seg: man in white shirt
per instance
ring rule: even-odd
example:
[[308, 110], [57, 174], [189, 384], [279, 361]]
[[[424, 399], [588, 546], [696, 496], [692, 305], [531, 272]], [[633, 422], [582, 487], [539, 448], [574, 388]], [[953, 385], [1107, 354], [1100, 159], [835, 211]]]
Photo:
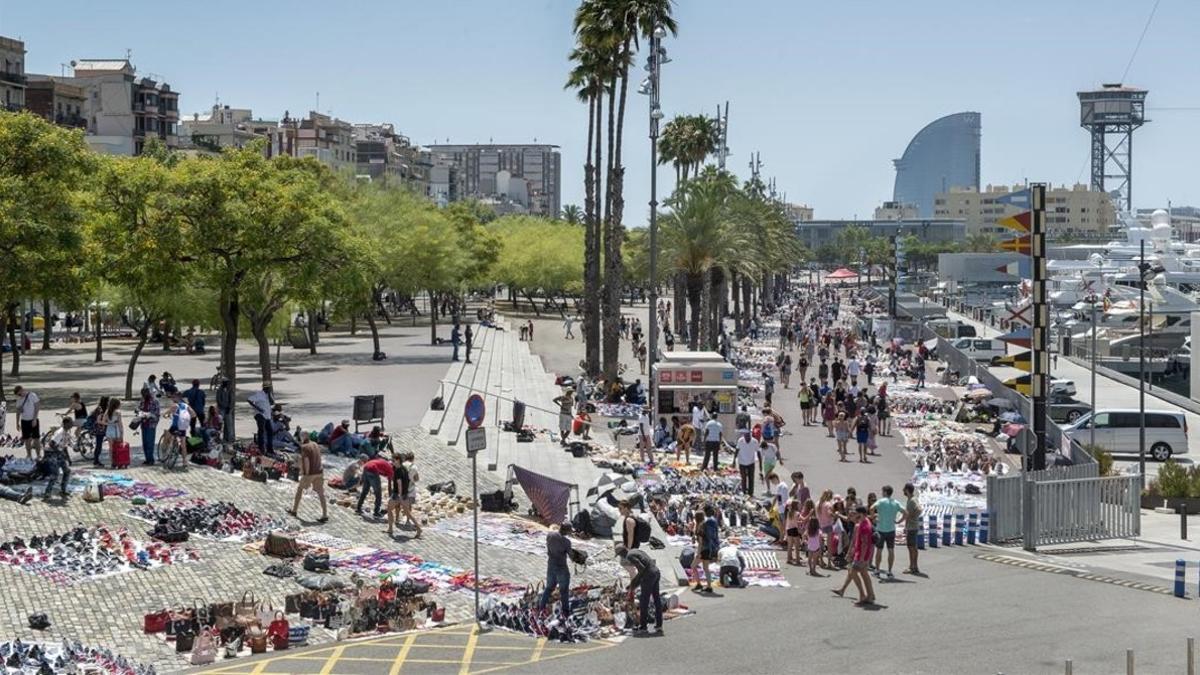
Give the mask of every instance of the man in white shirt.
[[731, 543], [727, 543], [718, 550], [719, 576], [721, 585], [727, 588], [744, 586], [741, 576], [745, 563], [738, 547]]
[[14, 394], [17, 398], [17, 414], [22, 437], [28, 458], [33, 458], [36, 450], [36, 455], [39, 460], [42, 454], [40, 428], [38, 420], [40, 412], [40, 399], [37, 394], [18, 385], [14, 390]]
[[752, 437], [749, 429], [742, 429], [735, 444], [736, 456], [741, 482], [741, 488], [746, 495], [753, 496], [754, 492], [755, 461], [758, 453], [758, 442]]
[[651, 436], [653, 431], [650, 416], [650, 407], [644, 406], [640, 414], [638, 423], [639, 427], [638, 447], [640, 460], [644, 462], [653, 462], [653, 454]]
[[695, 450], [699, 455], [703, 447], [704, 435], [704, 423], [707, 418], [706, 411], [701, 402], [697, 399], [693, 399], [692, 404], [691, 413], [692, 427], [696, 430], [694, 446]]
[[714, 471], [719, 471], [719, 456], [722, 440], [723, 426], [716, 416], [713, 416], [704, 423], [702, 436], [704, 440], [704, 451], [701, 469], [706, 470], [710, 455], [712, 458], [712, 467]]
[[854, 386], [861, 371], [861, 365], [856, 357], [851, 357], [847, 365], [847, 372], [852, 386]]
[[271, 408], [272, 402], [269, 385], [249, 396], [247, 400], [254, 412], [254, 416], [257, 426], [257, 439], [260, 451], [269, 454], [273, 451], [273, 434]]

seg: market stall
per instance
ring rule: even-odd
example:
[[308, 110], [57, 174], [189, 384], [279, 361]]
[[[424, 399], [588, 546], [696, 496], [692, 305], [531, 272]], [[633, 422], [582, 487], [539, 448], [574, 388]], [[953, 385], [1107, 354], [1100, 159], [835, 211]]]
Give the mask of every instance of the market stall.
[[656, 417], [666, 417], [669, 425], [675, 416], [690, 420], [690, 403], [695, 399], [707, 406], [713, 401], [718, 412], [718, 418], [723, 424], [725, 437], [730, 440], [734, 439], [738, 396], [738, 370], [715, 352], [689, 352], [677, 351], [667, 353], [663, 361], [655, 364], [652, 376], [656, 383], [656, 401], [652, 404]]

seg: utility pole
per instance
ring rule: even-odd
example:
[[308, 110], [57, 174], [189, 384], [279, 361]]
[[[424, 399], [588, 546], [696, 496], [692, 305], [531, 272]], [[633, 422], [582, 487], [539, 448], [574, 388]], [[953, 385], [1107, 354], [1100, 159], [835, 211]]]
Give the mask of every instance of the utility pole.
[[720, 105], [717, 106], [717, 117], [719, 137], [718, 140], [718, 167], [723, 171], [726, 167], [726, 159], [729, 154], [727, 142], [728, 136], [729, 102], [726, 100], [723, 114], [722, 114]]
[[1145, 409], [1145, 325], [1144, 311], [1147, 276], [1150, 267], [1145, 260], [1145, 239], [1140, 240], [1139, 273], [1139, 426], [1139, 471], [1144, 477], [1145, 473], [1145, 424], [1146, 420]]
[[1032, 345], [1032, 426], [1036, 441], [1033, 456], [1033, 470], [1042, 470], [1046, 468], [1046, 427], [1050, 356], [1048, 340], [1049, 315], [1046, 297], [1045, 200], [1046, 185], [1042, 183], [1035, 183], [1030, 186], [1030, 251], [1032, 259], [1032, 324], [1031, 329]]
[[649, 242], [650, 248], [649, 271], [649, 323], [647, 356], [650, 376], [649, 398], [656, 411], [658, 387], [654, 369], [657, 359], [658, 341], [658, 290], [657, 267], [658, 248], [657, 239], [657, 179], [659, 123], [663, 115], [660, 104], [660, 79], [661, 65], [665, 60], [666, 52], [661, 46], [661, 41], [667, 31], [656, 22], [651, 32], [647, 68], [650, 74], [639, 91], [650, 96], [649, 114], [650, 164], [650, 199]]

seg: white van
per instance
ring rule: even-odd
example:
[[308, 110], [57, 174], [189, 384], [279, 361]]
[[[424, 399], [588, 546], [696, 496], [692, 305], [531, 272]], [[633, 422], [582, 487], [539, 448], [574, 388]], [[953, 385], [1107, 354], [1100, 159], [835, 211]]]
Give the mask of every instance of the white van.
[[[1085, 445], [1090, 442], [1093, 423], [1095, 427], [1095, 444], [1114, 454], [1137, 454], [1139, 449], [1139, 411], [1135, 409], [1102, 409], [1083, 416], [1073, 424], [1065, 428], [1064, 432], [1074, 440]], [[1145, 445], [1148, 455], [1158, 461], [1165, 461], [1173, 455], [1188, 453], [1187, 422], [1183, 412], [1160, 410], [1145, 410]]]
[[1005, 355], [1005, 343], [996, 339], [972, 337], [966, 337], [955, 340], [952, 344], [957, 349], [974, 360], [990, 363], [993, 358]]
[[974, 337], [977, 335], [976, 328], [972, 325], [951, 319], [941, 318], [936, 318], [926, 321], [926, 325], [938, 335], [946, 339], [954, 340], [959, 338]]

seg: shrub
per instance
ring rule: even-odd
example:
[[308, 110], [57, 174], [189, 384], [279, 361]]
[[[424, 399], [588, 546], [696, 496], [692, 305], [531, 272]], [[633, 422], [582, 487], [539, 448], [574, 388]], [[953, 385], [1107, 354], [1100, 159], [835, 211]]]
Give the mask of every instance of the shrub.
[[1098, 476], [1107, 476], [1112, 475], [1114, 462], [1112, 454], [1108, 452], [1098, 445], [1085, 444], [1082, 449], [1095, 459], [1098, 465]]
[[1191, 496], [1193, 482], [1200, 478], [1200, 472], [1190, 471], [1178, 464], [1173, 460], [1168, 460], [1160, 466], [1157, 479], [1153, 483], [1157, 489], [1153, 491], [1165, 498], [1179, 498]]

